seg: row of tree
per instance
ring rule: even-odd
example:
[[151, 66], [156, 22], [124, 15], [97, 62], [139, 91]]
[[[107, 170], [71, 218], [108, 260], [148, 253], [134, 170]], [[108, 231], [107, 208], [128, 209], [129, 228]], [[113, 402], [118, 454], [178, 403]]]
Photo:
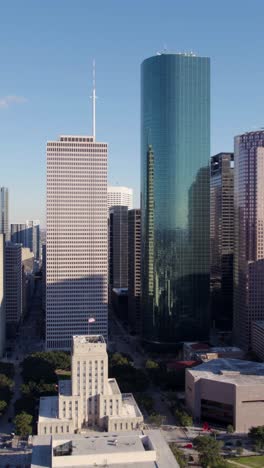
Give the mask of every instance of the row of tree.
[[14, 368], [13, 364], [6, 363], [0, 362], [0, 417], [6, 411], [11, 400], [13, 393], [13, 386]]

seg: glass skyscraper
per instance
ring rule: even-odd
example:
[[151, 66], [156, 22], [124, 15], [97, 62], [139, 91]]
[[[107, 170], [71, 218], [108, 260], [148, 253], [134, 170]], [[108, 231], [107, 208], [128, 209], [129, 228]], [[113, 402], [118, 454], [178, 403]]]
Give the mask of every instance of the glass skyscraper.
[[166, 345], [179, 343], [185, 340], [207, 339], [209, 328], [209, 234], [210, 196], [209, 173], [210, 145], [210, 59], [189, 54], [175, 54], [163, 53], [147, 59], [141, 64], [141, 197], [142, 219], [142, 293], [143, 339], [147, 342]]

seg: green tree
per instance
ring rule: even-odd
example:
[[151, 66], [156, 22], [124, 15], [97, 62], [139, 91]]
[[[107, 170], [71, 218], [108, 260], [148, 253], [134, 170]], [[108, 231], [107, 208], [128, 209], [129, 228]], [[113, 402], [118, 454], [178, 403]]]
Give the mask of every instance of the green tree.
[[169, 445], [171, 450], [174, 456], [178, 463], [180, 468], [185, 468], [189, 465], [188, 464], [185, 458], [183, 451], [179, 448], [175, 442], [174, 442], [170, 444]]
[[260, 426], [256, 427], [252, 427], [249, 431], [249, 433], [248, 435], [252, 442], [258, 450], [263, 449], [264, 447], [264, 426]]
[[226, 431], [229, 435], [230, 434], [234, 433], [234, 429], [233, 425], [229, 424], [226, 429]]
[[165, 416], [155, 413], [154, 413], [150, 415], [149, 420], [150, 424], [152, 424], [156, 426], [161, 426], [165, 421]]
[[31, 434], [32, 434], [32, 423], [33, 419], [32, 415], [29, 414], [25, 412], [22, 412], [16, 416], [14, 421], [15, 423], [15, 428], [16, 434], [25, 437]]
[[149, 359], [149, 360], [146, 361], [145, 366], [146, 369], [159, 369], [159, 365], [158, 363], [154, 361]]
[[5, 411], [7, 407], [7, 405], [6, 401], [2, 400], [0, 400], [0, 415], [2, 415]]
[[175, 411], [175, 415], [179, 422], [181, 426], [187, 427], [193, 425], [193, 420], [191, 416], [187, 413], [186, 412], [181, 410], [178, 407]]
[[0, 374], [0, 400], [3, 400], [7, 402], [7, 404], [9, 403], [12, 397], [12, 390], [13, 384], [12, 380], [5, 375], [4, 374]]
[[193, 442], [199, 454], [199, 461], [202, 467], [203, 468], [215, 468], [219, 466], [224, 466], [225, 462], [220, 454], [221, 443], [213, 438], [209, 436], [198, 436]]

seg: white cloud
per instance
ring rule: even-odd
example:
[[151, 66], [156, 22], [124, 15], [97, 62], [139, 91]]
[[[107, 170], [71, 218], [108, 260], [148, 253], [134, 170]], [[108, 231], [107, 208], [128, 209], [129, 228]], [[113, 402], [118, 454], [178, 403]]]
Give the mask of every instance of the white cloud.
[[5, 109], [9, 108], [12, 104], [22, 104], [27, 102], [27, 100], [25, 97], [21, 96], [10, 95], [8, 96], [0, 97], [0, 109]]

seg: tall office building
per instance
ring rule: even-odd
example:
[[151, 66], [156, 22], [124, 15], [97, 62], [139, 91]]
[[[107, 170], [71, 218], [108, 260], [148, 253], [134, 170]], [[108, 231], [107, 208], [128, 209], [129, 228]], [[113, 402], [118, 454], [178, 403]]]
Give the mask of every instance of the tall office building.
[[60, 137], [58, 141], [51, 141], [47, 143], [47, 228], [46, 251], [46, 349], [70, 349], [73, 335], [88, 334], [88, 317], [96, 319], [94, 323], [90, 325], [90, 332], [107, 337], [108, 323], [108, 231], [107, 184], [107, 144], [95, 141], [95, 136], [73, 136], [69, 135]]
[[11, 241], [14, 243], [18, 243], [23, 245], [23, 247], [27, 247], [27, 228], [26, 223], [13, 223], [15, 224], [11, 224]]
[[127, 206], [114, 206], [110, 208], [109, 231], [109, 283], [111, 288], [128, 288], [128, 210]]
[[11, 241], [14, 243], [21, 243], [24, 247], [29, 248], [34, 255], [36, 261], [40, 259], [40, 223], [38, 220], [28, 221], [27, 219], [26, 223], [22, 223], [11, 224]]
[[3, 355], [5, 347], [6, 331], [6, 326], [5, 305], [5, 298], [4, 285], [5, 251], [5, 235], [0, 233], [0, 359]]
[[141, 213], [140, 209], [128, 210], [128, 320], [131, 327], [135, 332], [140, 333], [141, 331], [141, 310], [140, 306], [141, 292]]
[[108, 186], [107, 193], [108, 191], [108, 206], [109, 210], [112, 206], [117, 206], [119, 205], [128, 207], [128, 209], [132, 209], [133, 207], [133, 191], [131, 188], [118, 186]]
[[216, 328], [224, 330], [232, 330], [233, 304], [233, 264], [234, 242], [234, 153], [219, 153], [211, 158], [210, 197], [210, 234], [211, 256], [211, 317]]
[[0, 187], [0, 234], [5, 234], [5, 240], [9, 240], [9, 197], [8, 188], [4, 187]]
[[247, 351], [251, 345], [251, 330], [253, 320], [264, 320], [264, 200], [264, 130], [241, 134], [235, 138], [235, 149], [234, 158], [235, 162], [234, 175], [234, 201], [235, 223], [234, 262], [234, 315], [233, 330], [235, 343]]
[[26, 247], [30, 248], [31, 252], [33, 252], [34, 256], [36, 260], [40, 260], [41, 254], [41, 250], [40, 252], [41, 247], [40, 230], [40, 221], [38, 220], [28, 220], [26, 221], [27, 231], [27, 243]]
[[145, 60], [141, 67], [141, 205], [142, 227], [142, 292], [143, 338], [146, 342], [167, 345], [187, 340], [207, 338], [209, 329], [209, 287], [210, 257], [209, 230], [210, 200], [209, 169], [210, 145], [210, 58], [197, 57], [192, 54], [175, 54], [163, 53]]
[[22, 244], [15, 244], [11, 242], [7, 242], [5, 248], [5, 297], [6, 319], [7, 335], [13, 337], [22, 318]]

